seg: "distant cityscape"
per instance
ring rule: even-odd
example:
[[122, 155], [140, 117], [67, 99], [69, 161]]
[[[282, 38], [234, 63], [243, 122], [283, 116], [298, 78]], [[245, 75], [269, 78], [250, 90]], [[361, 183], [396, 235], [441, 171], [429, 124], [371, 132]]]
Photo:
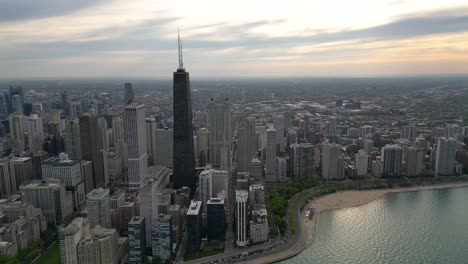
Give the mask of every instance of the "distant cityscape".
[[77, 80], [43, 87], [11, 86], [0, 95], [0, 257], [1, 263], [40, 263], [42, 257], [52, 254], [64, 264], [87, 263], [205, 263], [241, 262], [287, 249], [295, 240], [296, 213], [313, 218], [313, 206], [305, 201], [301, 209], [294, 202], [295, 197], [307, 188], [315, 188], [324, 194], [346, 188], [386, 188], [410, 186], [423, 182], [444, 181], [467, 181], [468, 163], [468, 125], [467, 121], [468, 79], [463, 77], [431, 78], [398, 78], [264, 80], [240, 79], [241, 89], [228, 80], [205, 80], [192, 89], [188, 71], [183, 64], [182, 48], [179, 44], [179, 64], [173, 75], [172, 89], [145, 82], [144, 89], [130, 83], [121, 84], [119, 90], [104, 88], [105, 83], [91, 84]]

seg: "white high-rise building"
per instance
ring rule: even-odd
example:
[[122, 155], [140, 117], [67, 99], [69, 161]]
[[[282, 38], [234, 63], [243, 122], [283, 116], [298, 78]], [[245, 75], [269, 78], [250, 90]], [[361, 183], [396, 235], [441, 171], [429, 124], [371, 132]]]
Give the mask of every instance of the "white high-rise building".
[[124, 128], [124, 123], [122, 118], [118, 116], [112, 119], [112, 132], [113, 140], [114, 144], [118, 142], [125, 142], [126, 138], [125, 139]]
[[358, 176], [366, 176], [368, 173], [368, 156], [365, 151], [361, 150], [359, 150], [355, 157], [355, 161], [357, 173]]
[[65, 152], [69, 155], [70, 159], [75, 160], [80, 160], [81, 158], [81, 150], [80, 137], [79, 120], [77, 119], [71, 119], [66, 121], [66, 126], [65, 147]]
[[174, 166], [173, 165], [173, 130], [167, 128], [163, 129], [155, 129], [155, 146], [156, 146], [154, 155], [154, 159], [155, 165], [170, 167]]
[[401, 170], [402, 160], [402, 154], [403, 150], [400, 146], [395, 144], [393, 145], [387, 144], [382, 148], [381, 153], [381, 160], [383, 163], [383, 173], [386, 174], [395, 174], [397, 175], [401, 173], [402, 169]]
[[255, 117], [247, 117], [245, 126], [238, 129], [238, 149], [239, 147], [238, 154], [238, 171], [245, 172], [249, 171], [250, 163], [252, 159], [255, 155], [256, 149], [256, 144], [255, 139], [256, 141], [255, 126]]
[[438, 142], [437, 151], [436, 163], [435, 168], [435, 172], [437, 176], [442, 175], [454, 175], [454, 164], [457, 144], [456, 140], [452, 138], [440, 137]]
[[25, 137], [24, 135], [25, 133], [23, 125], [24, 121], [23, 122], [24, 117], [23, 115], [19, 115], [15, 114], [9, 116], [10, 131], [10, 135], [12, 143], [13, 151], [15, 155], [18, 155], [24, 152], [25, 146]]
[[98, 188], [91, 191], [91, 192], [86, 195], [86, 203], [87, 215], [89, 222], [90, 227], [92, 228], [98, 225], [104, 228], [111, 228], [110, 209], [110, 202], [109, 189]]
[[457, 138], [455, 137], [459, 134], [460, 128], [459, 126], [454, 124], [455, 125], [450, 125], [446, 126], [445, 131], [445, 137], [448, 138]]
[[414, 125], [410, 125], [408, 126], [403, 126], [401, 129], [401, 138], [404, 139], [412, 140], [416, 138], [416, 126]]
[[206, 204], [209, 199], [217, 197], [220, 193], [228, 191], [228, 178], [229, 172], [225, 170], [216, 170], [208, 167], [200, 173], [199, 178], [199, 200], [203, 202], [203, 208], [206, 213]]
[[22, 201], [35, 207], [41, 209], [48, 223], [59, 224], [64, 223], [65, 219], [69, 217], [73, 210], [71, 193], [65, 190], [65, 185], [61, 183], [61, 181], [57, 179], [49, 179], [45, 180], [38, 180], [27, 182], [19, 187]]
[[247, 231], [248, 213], [247, 209], [248, 203], [248, 190], [236, 190], [236, 214], [235, 212], [236, 220], [236, 244], [241, 247], [246, 246], [248, 243]]
[[360, 138], [365, 139], [369, 136], [373, 135], [372, 134], [372, 126], [366, 125], [360, 127]]
[[369, 155], [372, 153], [374, 147], [373, 145], [373, 141], [371, 140], [364, 140], [364, 150], [368, 156]]
[[273, 126], [273, 124], [270, 124], [268, 129], [267, 130], [267, 138], [266, 159], [266, 182], [268, 182], [273, 183], [278, 182], [276, 170], [276, 155], [277, 151], [276, 144], [277, 137], [276, 136], [277, 131], [276, 130]]
[[[128, 148], [128, 180], [130, 189], [134, 189], [138, 188], [144, 179], [147, 167], [146, 133], [145, 120], [145, 112], [144, 105], [140, 105], [130, 104], [125, 107], [125, 114], [126, 140]], [[149, 226], [147, 230], [151, 230]]]
[[335, 143], [331, 143], [325, 142], [322, 147], [322, 177], [325, 179], [339, 179], [344, 177], [344, 175], [340, 165], [340, 160], [341, 146]]
[[81, 102], [71, 102], [69, 103], [70, 113], [70, 119], [76, 119], [83, 115], [82, 106]]
[[231, 166], [232, 144], [231, 115], [230, 103], [227, 99], [223, 101], [215, 101], [212, 99], [208, 105], [208, 115], [210, 136], [209, 139], [209, 150], [210, 164], [215, 167], [225, 170], [230, 170]]
[[33, 114], [30, 116], [25, 118], [26, 127], [26, 131], [28, 135], [28, 144], [30, 152], [34, 154], [38, 152], [43, 150], [43, 145], [44, 137], [42, 119], [37, 114]]

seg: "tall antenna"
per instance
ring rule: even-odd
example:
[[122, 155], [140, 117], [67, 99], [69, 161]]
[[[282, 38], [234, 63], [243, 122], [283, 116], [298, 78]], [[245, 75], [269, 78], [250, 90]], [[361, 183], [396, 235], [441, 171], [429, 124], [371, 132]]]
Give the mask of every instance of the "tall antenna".
[[179, 69], [183, 69], [183, 60], [182, 47], [182, 43], [180, 39], [180, 31], [178, 27], [178, 55], [179, 65]]

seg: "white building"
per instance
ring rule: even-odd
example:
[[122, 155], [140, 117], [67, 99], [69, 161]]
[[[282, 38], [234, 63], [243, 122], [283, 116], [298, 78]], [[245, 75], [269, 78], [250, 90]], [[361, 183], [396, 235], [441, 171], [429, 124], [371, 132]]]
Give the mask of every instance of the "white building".
[[454, 164], [457, 144], [456, 140], [452, 138], [440, 137], [438, 141], [437, 152], [436, 162], [435, 167], [435, 171], [436, 175], [454, 175]]
[[105, 228], [110, 228], [111, 226], [110, 212], [109, 191], [108, 189], [98, 188], [87, 194], [86, 198], [86, 203], [87, 215], [89, 222], [90, 227], [93, 228], [98, 225]]
[[201, 172], [199, 176], [199, 195], [200, 201], [202, 201], [204, 212], [206, 212], [206, 204], [209, 199], [212, 198], [218, 197], [218, 194], [228, 191], [228, 180], [229, 172], [225, 170], [216, 170], [211, 168], [207, 166], [204, 171]]
[[248, 243], [247, 231], [248, 215], [247, 206], [248, 208], [248, 191], [244, 190], [236, 190], [236, 214], [235, 212], [236, 220], [236, 244], [241, 247], [246, 246]]
[[355, 157], [355, 161], [357, 173], [358, 176], [366, 176], [368, 172], [368, 155], [363, 150], [359, 150]]
[[361, 126], [360, 129], [360, 133], [359, 137], [363, 139], [366, 139], [367, 137], [372, 135], [372, 126], [366, 125], [365, 126]]
[[125, 107], [125, 115], [126, 141], [128, 148], [128, 173], [129, 189], [135, 189], [139, 187], [144, 178], [147, 167], [146, 133], [145, 122], [145, 112], [144, 105], [140, 105], [130, 104]]

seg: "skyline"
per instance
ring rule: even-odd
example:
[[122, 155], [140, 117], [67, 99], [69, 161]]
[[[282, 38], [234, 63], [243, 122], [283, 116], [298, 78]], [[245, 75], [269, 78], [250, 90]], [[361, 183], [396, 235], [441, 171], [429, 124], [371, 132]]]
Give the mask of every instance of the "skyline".
[[2, 78], [120, 77], [139, 78], [167, 78], [177, 64], [176, 54], [177, 28], [180, 27], [185, 49], [185, 61], [193, 74], [202, 77], [215, 75], [225, 77], [300, 76], [319, 77], [401, 75], [468, 74], [468, 5], [462, 1], [400, 1], [374, 1], [366, 0], [352, 3], [337, 0], [324, 3], [300, 1], [289, 2], [287, 7], [277, 2], [266, 1], [226, 3], [219, 3], [215, 1], [157, 1], [112, 1], [108, 0], [71, 2], [42, 0], [31, 3], [24, 1], [1, 4], [6, 7], [0, 11], [0, 51]]

